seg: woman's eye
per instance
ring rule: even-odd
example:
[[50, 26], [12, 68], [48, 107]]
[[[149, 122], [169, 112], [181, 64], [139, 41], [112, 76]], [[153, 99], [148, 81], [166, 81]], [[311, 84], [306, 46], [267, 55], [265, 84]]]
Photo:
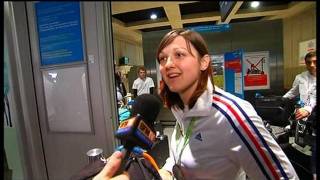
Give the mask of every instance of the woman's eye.
[[165, 57], [159, 57], [159, 63], [161, 64], [165, 62], [167, 58]]
[[183, 53], [177, 52], [176, 55], [176, 57], [180, 58], [184, 56], [184, 54]]

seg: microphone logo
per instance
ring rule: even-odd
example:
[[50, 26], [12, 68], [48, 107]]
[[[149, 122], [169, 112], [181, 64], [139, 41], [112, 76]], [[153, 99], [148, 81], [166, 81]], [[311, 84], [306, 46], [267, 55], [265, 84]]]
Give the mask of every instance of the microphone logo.
[[125, 142], [130, 142], [143, 148], [151, 149], [155, 141], [156, 134], [155, 136], [155, 134], [151, 129], [144, 121], [142, 116], [138, 114], [137, 116], [128, 119], [121, 122], [118, 129], [115, 134], [117, 138], [127, 141]]

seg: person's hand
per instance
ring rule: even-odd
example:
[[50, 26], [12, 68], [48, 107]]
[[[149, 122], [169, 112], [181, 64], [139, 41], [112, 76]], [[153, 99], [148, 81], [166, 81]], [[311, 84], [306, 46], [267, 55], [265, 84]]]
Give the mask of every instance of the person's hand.
[[296, 120], [300, 120], [308, 116], [309, 116], [310, 113], [306, 110], [302, 108], [301, 108], [297, 109], [297, 110], [295, 114], [295, 116]]
[[121, 164], [124, 154], [119, 151], [116, 151], [109, 157], [105, 166], [102, 171], [93, 178], [93, 180], [113, 180], [118, 179], [125, 180], [129, 180], [129, 176], [126, 174], [122, 174], [113, 178], [112, 178], [119, 168]]
[[163, 180], [172, 180], [172, 176], [171, 173], [164, 169], [160, 169], [159, 172], [160, 175]]

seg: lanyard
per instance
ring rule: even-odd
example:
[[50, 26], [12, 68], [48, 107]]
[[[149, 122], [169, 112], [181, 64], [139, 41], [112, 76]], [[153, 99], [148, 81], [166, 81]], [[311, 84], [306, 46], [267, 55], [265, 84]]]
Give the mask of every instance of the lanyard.
[[[184, 137], [184, 142], [179, 154], [178, 159], [178, 164], [182, 163], [181, 162], [181, 157], [182, 153], [186, 146], [189, 142], [191, 134], [192, 134], [192, 130], [194, 126], [195, 120], [194, 116], [189, 123], [186, 134]], [[176, 147], [176, 152], [178, 152], [178, 148], [180, 147], [181, 140], [179, 140], [179, 142], [177, 146]], [[181, 135], [182, 134], [181, 127], [179, 125], [178, 123], [178, 125], [180, 130]]]

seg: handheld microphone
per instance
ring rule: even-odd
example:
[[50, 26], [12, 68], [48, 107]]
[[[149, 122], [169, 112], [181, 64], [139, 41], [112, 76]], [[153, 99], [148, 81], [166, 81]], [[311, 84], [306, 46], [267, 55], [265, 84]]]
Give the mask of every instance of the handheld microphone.
[[138, 146], [144, 149], [151, 149], [155, 141], [156, 137], [155, 130], [153, 126], [154, 123], [162, 105], [161, 101], [155, 96], [150, 94], [142, 94], [136, 98], [132, 108], [132, 113], [133, 117], [130, 118], [121, 122], [118, 129], [115, 134], [116, 137], [124, 142], [124, 149], [125, 147], [129, 153], [134, 146]]
[[[126, 160], [132, 151], [141, 153], [144, 157], [152, 160], [152, 157], [148, 157], [148, 154], [141, 152], [141, 149], [137, 148], [140, 147], [146, 149], [151, 149], [155, 141], [155, 130], [153, 126], [154, 123], [162, 105], [161, 101], [153, 95], [147, 94], [143, 94], [136, 98], [132, 108], [132, 113], [133, 117], [130, 118], [121, 122], [119, 127], [115, 134], [116, 138], [120, 139], [123, 143], [123, 146], [120, 146], [116, 149], [125, 152], [125, 158]], [[103, 168], [106, 162], [98, 160], [89, 164], [83, 168], [78, 172], [71, 177], [72, 180], [84, 180], [88, 178], [92, 177], [99, 173]], [[136, 166], [132, 166], [131, 169], [135, 171]], [[140, 178], [140, 174], [135, 176], [132, 176], [132, 178], [136, 177]], [[134, 171], [129, 170], [130, 174]], [[154, 161], [152, 164], [155, 165]]]
[[159, 168], [156, 162], [144, 149], [151, 149], [155, 143], [156, 137], [154, 123], [162, 105], [161, 101], [156, 96], [148, 94], [143, 94], [136, 98], [132, 108], [132, 113], [133, 117], [121, 122], [119, 127], [115, 134], [115, 136], [123, 142], [123, 149], [125, 153], [125, 157], [124, 158], [126, 162], [124, 168], [128, 173], [130, 175], [130, 179], [134, 180], [147, 179], [161, 179], [159, 172]]

